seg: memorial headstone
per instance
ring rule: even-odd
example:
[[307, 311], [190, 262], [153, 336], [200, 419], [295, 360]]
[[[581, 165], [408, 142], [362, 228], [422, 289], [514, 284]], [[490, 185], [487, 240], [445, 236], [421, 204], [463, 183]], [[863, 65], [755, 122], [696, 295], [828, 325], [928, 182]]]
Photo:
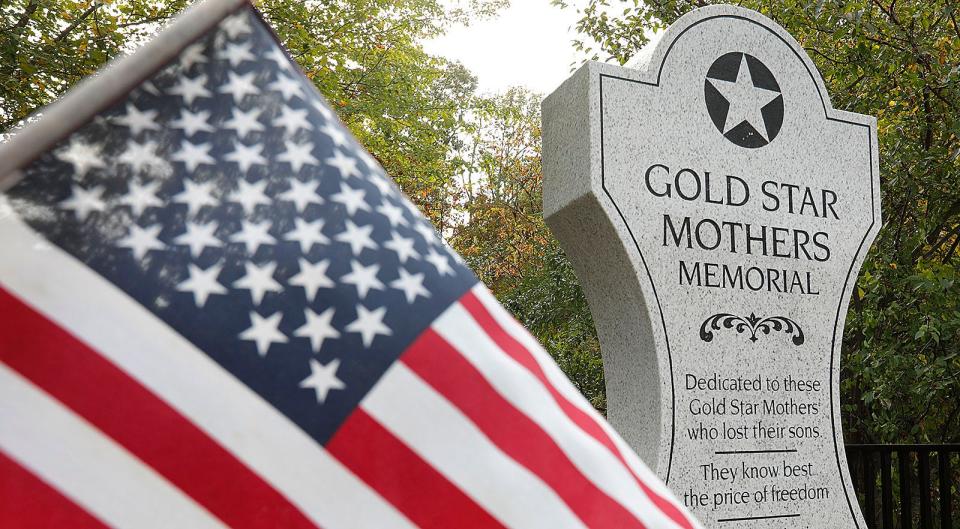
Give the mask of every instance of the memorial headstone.
[[880, 226], [878, 162], [875, 118], [834, 109], [818, 70], [800, 45], [780, 26], [756, 12], [730, 6], [712, 6], [685, 15], [667, 30], [643, 67], [635, 69], [597, 63], [586, 64], [543, 102], [544, 215], [571, 259], [586, 292], [600, 337], [606, 377], [609, 419], [707, 527], [865, 529], [848, 473], [843, 446], [838, 392], [840, 348], [848, 302], [859, 268]]

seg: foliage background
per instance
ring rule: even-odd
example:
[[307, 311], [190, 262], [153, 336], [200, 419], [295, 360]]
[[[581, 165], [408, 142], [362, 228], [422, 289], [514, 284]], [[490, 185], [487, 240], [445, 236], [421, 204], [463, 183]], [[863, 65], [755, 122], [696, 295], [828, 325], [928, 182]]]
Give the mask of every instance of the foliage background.
[[[420, 42], [451, 27], [496, 13], [508, 0], [320, 0], [308, 3], [291, 0], [263, 0], [257, 3], [301, 67], [338, 111], [341, 117], [512, 312], [533, 331], [596, 408], [606, 411], [598, 342], [586, 302], [563, 252], [541, 218], [540, 95], [514, 89], [502, 94], [477, 94], [475, 78], [463, 66], [425, 53]], [[836, 108], [878, 116], [885, 226], [862, 271], [847, 319], [841, 375], [845, 434], [848, 442], [960, 442], [960, 190], [958, 174], [960, 122], [960, 13], [954, 0], [743, 0], [737, 3], [773, 18], [797, 38], [820, 69]], [[186, 5], [185, 1], [0, 0], [0, 130], [8, 130], [116, 55], [130, 51]], [[578, 11], [576, 45], [585, 59], [626, 62], [653, 34], [692, 9], [715, 2], [704, 0], [552, 0], [557, 8]]]

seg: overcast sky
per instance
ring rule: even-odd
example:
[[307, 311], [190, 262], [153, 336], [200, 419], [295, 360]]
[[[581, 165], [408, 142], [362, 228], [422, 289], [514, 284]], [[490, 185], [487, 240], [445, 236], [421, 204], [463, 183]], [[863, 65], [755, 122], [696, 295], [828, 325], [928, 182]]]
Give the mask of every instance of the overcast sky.
[[454, 27], [445, 36], [425, 43], [427, 52], [461, 62], [478, 77], [480, 92], [501, 92], [512, 86], [521, 86], [547, 95], [570, 75], [570, 63], [579, 58], [571, 44], [576, 32], [570, 28], [576, 21], [576, 11], [549, 6], [549, 0], [513, 0], [512, 5], [493, 19], [474, 23], [468, 27]]

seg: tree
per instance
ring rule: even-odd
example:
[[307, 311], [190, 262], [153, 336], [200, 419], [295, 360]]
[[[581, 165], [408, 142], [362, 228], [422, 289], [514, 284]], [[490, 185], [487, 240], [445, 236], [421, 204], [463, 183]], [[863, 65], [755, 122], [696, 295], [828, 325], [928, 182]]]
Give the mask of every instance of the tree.
[[[847, 316], [841, 391], [848, 442], [960, 442], [960, 305], [960, 282], [958, 278], [960, 235], [960, 141], [960, 8], [951, 0], [825, 0], [802, 2], [772, 2], [745, 0], [737, 3], [771, 17], [797, 38], [819, 67], [836, 108], [878, 116], [882, 196], [886, 224], [865, 263]], [[577, 8], [580, 13], [578, 46], [589, 56], [625, 63], [648, 40], [648, 36], [693, 9], [715, 2], [706, 0], [636, 1], [614, 11], [607, 0], [588, 0]], [[559, 7], [572, 7], [562, 0], [553, 0]]]
[[449, 231], [450, 242], [501, 302], [537, 337], [572, 381], [598, 410], [605, 411], [605, 398], [599, 344], [587, 304], [573, 271], [558, 243], [546, 227], [542, 214], [542, 177], [540, 151], [540, 96], [518, 89], [512, 89], [501, 95], [477, 99], [470, 107], [469, 122], [472, 133], [466, 141], [463, 157], [463, 175], [452, 187], [451, 199], [459, 216]]
[[[435, 220], [442, 217], [446, 203], [442, 192], [457, 169], [460, 131], [463, 126], [463, 102], [471, 99], [476, 82], [465, 68], [423, 52], [421, 40], [438, 35], [455, 23], [463, 23], [495, 13], [507, 0], [370, 0], [301, 2], [290, 0], [265, 0], [257, 4], [295, 60], [335, 108], [343, 120], [426, 214]], [[0, 35], [0, 129], [7, 130], [53, 100], [85, 76], [93, 74], [115, 56], [130, 51], [156, 33], [159, 28], [187, 5], [185, 0], [158, 3], [141, 0], [48, 2], [39, 0], [15, 0], [4, 5], [0, 20], [5, 30]]]

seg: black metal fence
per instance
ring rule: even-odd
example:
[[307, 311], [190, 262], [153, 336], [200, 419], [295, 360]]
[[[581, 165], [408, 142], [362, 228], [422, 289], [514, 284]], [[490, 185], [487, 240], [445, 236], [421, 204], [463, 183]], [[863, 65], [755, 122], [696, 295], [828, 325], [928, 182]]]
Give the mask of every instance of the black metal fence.
[[870, 529], [960, 529], [960, 444], [922, 445], [845, 445], [851, 476], [863, 514]]

